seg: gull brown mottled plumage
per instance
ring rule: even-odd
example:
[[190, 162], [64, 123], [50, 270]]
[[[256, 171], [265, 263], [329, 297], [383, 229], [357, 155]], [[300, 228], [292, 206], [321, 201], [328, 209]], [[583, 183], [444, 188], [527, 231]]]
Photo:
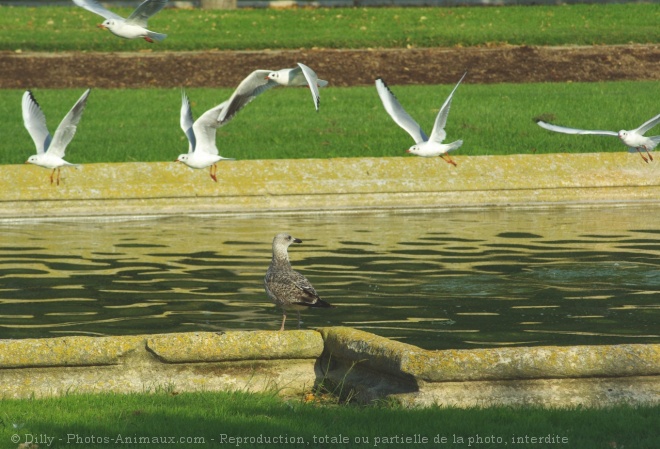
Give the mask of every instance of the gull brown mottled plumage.
[[334, 306], [321, 299], [309, 281], [300, 273], [292, 269], [288, 255], [288, 247], [293, 243], [302, 243], [302, 241], [285, 233], [279, 233], [274, 237], [272, 245], [273, 254], [271, 263], [264, 279], [265, 290], [270, 298], [283, 309], [283, 318], [280, 331], [284, 330], [287, 309], [296, 310], [298, 315], [298, 328], [300, 328], [300, 310], [311, 307], [330, 308]]

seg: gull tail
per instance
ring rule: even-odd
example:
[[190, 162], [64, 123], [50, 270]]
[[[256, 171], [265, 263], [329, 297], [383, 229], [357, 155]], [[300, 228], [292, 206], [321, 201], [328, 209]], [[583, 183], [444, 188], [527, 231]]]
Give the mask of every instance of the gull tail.
[[334, 308], [336, 307], [327, 302], [319, 298], [316, 302], [312, 303], [306, 303], [307, 306], [315, 308]]
[[[652, 141], [651, 145], [646, 147], [646, 151], [653, 151], [660, 143], [660, 136], [651, 136], [648, 138]], [[629, 147], [629, 153], [633, 153], [638, 151], [638, 149], [634, 147]]]
[[446, 145], [447, 147], [447, 152], [453, 151], [461, 147], [463, 143], [463, 140], [458, 140], [456, 141]]
[[147, 31], [147, 34], [150, 39], [151, 37], [151, 39], [159, 42], [164, 40], [167, 36], [167, 34], [158, 33], [150, 31]]

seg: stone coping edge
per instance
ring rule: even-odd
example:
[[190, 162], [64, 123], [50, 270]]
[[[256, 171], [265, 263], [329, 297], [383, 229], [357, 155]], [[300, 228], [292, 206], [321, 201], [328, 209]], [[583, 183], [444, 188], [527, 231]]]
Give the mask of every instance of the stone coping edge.
[[526, 347], [431, 351], [347, 327], [329, 327], [318, 330], [264, 331], [200, 332], [110, 337], [65, 337], [17, 340], [0, 340], [0, 370], [6, 369], [112, 365], [124, 364], [135, 353], [149, 353], [160, 362], [172, 364], [267, 360], [319, 359], [325, 350], [326, 356], [354, 363], [373, 371], [424, 382], [606, 377], [660, 376], [660, 344], [636, 344], [558, 347]]
[[272, 212], [471, 207], [515, 207], [599, 204], [658, 203], [660, 196], [660, 162], [644, 163], [638, 154], [618, 153], [513, 155], [505, 156], [454, 156], [456, 168], [437, 158], [403, 157], [260, 160], [224, 161], [218, 165], [218, 183], [212, 181], [207, 170], [194, 170], [175, 162], [87, 164], [77, 169], [67, 167], [62, 170], [62, 181], [58, 187], [49, 183], [50, 171], [31, 165], [0, 165], [0, 219], [48, 219], [71, 217], [136, 215], [171, 215], [181, 213], [267, 213]]
[[266, 331], [199, 332], [147, 335], [99, 337], [77, 336], [37, 339], [0, 340], [0, 369], [21, 368], [116, 365], [123, 363], [123, 359], [132, 354], [147, 351], [163, 363], [192, 363], [261, 360], [288, 359], [314, 359], [322, 355], [323, 343], [320, 333], [313, 331], [294, 330], [286, 332]]
[[404, 378], [412, 378], [428, 382], [568, 378], [650, 376], [660, 375], [660, 344], [642, 344], [522, 347], [482, 349], [428, 351], [414, 346], [377, 336], [367, 332], [345, 327], [319, 329], [324, 338], [326, 351], [332, 357], [337, 357], [371, 369]]

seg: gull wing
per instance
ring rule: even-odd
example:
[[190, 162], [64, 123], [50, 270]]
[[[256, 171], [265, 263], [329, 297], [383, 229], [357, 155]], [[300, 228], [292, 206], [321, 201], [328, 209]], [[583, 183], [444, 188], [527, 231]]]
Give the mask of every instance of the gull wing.
[[27, 91], [23, 94], [22, 101], [22, 112], [24, 125], [34, 142], [37, 150], [37, 154], [42, 154], [47, 150], [50, 145], [52, 138], [47, 128], [45, 115], [33, 95], [31, 91]]
[[649, 130], [655, 126], [659, 123], [660, 123], [660, 114], [649, 120], [633, 131], [641, 135], [642, 135]]
[[188, 98], [183, 89], [182, 92], [182, 104], [180, 112], [180, 125], [189, 142], [189, 148], [188, 153], [192, 153], [196, 146], [196, 140], [195, 135], [193, 131], [193, 127], [194, 121], [191, 106]]
[[293, 295], [295, 303], [293, 304], [308, 305], [312, 305], [321, 299], [312, 285], [305, 276], [294, 270], [291, 271], [292, 282], [298, 290], [298, 293]]
[[65, 150], [67, 146], [73, 138], [85, 107], [91, 89], [87, 89], [63, 119], [59, 125], [53, 136], [52, 142], [46, 151], [48, 154], [52, 154], [58, 157], [63, 158], [65, 154]]
[[315, 72], [311, 68], [301, 63], [297, 63], [308, 84], [310, 88], [316, 110], [318, 111], [320, 104], [320, 96], [318, 86], [318, 78]]
[[277, 83], [267, 78], [268, 74], [272, 72], [268, 70], [255, 70], [241, 82], [227, 102], [226, 106], [221, 112], [217, 119], [223, 125], [229, 121], [242, 109], [259, 95], [269, 89], [277, 85]]
[[382, 78], [378, 78], [375, 82], [377, 91], [385, 109], [397, 125], [398, 125], [408, 133], [414, 139], [415, 143], [420, 143], [429, 140], [419, 125], [403, 108]]
[[443, 104], [439, 111], [435, 121], [434, 126], [431, 133], [430, 140], [440, 143], [446, 138], [445, 128], [449, 112], [451, 105], [452, 98], [454, 93], [468, 72], [465, 72]]
[[124, 20], [124, 18], [115, 13], [108, 10], [95, 0], [73, 0], [74, 4], [103, 17], [108, 20]]
[[169, 0], [146, 0], [138, 6], [130, 15], [125, 22], [146, 28], [148, 19], [157, 13], [165, 7], [168, 1]]
[[617, 132], [610, 131], [592, 130], [584, 130], [576, 129], [555, 125], [545, 122], [541, 120], [536, 120], [537, 125], [545, 129], [556, 132], [567, 134], [592, 135], [599, 135], [618, 136]]
[[228, 102], [227, 100], [202, 114], [191, 127], [197, 139], [197, 144], [194, 150], [211, 154], [218, 155], [219, 153], [215, 143], [216, 137], [216, 129], [224, 124], [219, 121], [219, 116], [224, 110]]

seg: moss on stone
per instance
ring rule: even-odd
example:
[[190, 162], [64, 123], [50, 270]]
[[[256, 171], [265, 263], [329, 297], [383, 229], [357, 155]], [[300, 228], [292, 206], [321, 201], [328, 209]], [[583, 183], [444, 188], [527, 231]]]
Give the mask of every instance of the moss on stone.
[[225, 361], [240, 360], [297, 359], [310, 359], [317, 358], [323, 352], [323, 341], [319, 332], [303, 330], [295, 330], [286, 332], [272, 331], [232, 332], [220, 333], [204, 332], [156, 335], [148, 339], [147, 348], [163, 361], [171, 363]]

